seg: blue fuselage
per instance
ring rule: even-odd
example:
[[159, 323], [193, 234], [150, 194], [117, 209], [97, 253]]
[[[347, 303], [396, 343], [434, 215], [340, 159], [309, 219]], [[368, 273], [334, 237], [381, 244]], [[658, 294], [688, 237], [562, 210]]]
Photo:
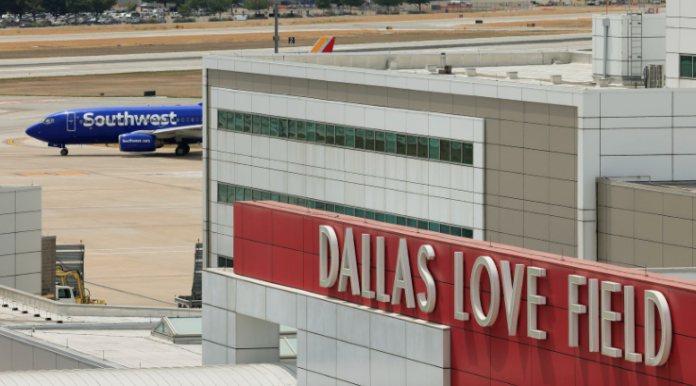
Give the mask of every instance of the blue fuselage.
[[[149, 131], [187, 126], [202, 125], [202, 107], [198, 105], [187, 105], [185, 106], [149, 106], [127, 107], [110, 107], [68, 110], [47, 116], [43, 122], [34, 125], [26, 130], [27, 135], [47, 143], [51, 146], [62, 147], [73, 144], [106, 144], [119, 143], [119, 135], [140, 131]], [[183, 139], [169, 138], [163, 143], [200, 143], [203, 138], [191, 139]]]

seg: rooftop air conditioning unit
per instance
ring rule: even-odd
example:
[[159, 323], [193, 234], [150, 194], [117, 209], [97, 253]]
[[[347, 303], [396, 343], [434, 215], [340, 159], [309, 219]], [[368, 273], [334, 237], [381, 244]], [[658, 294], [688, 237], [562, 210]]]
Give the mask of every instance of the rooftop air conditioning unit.
[[663, 65], [649, 65], [644, 68], [643, 75], [643, 81], [646, 88], [663, 88], [665, 81], [664, 82], [665, 77], [663, 69]]

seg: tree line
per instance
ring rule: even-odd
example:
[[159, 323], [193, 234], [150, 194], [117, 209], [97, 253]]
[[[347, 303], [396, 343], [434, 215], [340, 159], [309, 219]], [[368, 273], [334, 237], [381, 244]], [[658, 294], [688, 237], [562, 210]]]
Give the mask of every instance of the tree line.
[[[8, 13], [21, 16], [27, 14], [36, 14], [45, 12], [55, 15], [74, 14], [88, 12], [100, 14], [116, 5], [117, 0], [0, 0], [0, 14]], [[178, 11], [181, 16], [188, 17], [192, 15], [194, 10], [206, 7], [210, 13], [220, 15], [230, 10], [235, 4], [239, 4], [240, 0], [171, 0], [166, 3], [178, 6]], [[335, 7], [348, 7], [352, 13], [352, 8], [358, 8], [364, 6], [367, 0], [316, 0], [315, 5], [318, 9], [327, 10]], [[389, 11], [393, 7], [397, 7], [405, 3], [419, 5], [419, 12], [422, 4], [428, 4], [430, 0], [371, 0], [375, 5], [386, 7]], [[243, 2], [244, 8], [253, 11], [261, 11], [270, 7], [269, 0], [247, 0]]]
[[116, 5], [117, 0], [0, 0], [0, 14], [4, 14], [8, 13], [21, 16], [27, 14], [31, 14], [35, 15], [42, 12], [50, 13], [56, 15], [73, 14], [87, 12], [92, 12], [100, 14]]
[[[318, 9], [326, 10], [330, 9], [334, 6], [339, 7], [344, 6], [349, 8], [352, 13], [352, 7], [361, 7], [366, 4], [366, 0], [316, 0], [315, 5]], [[382, 7], [386, 7], [389, 12], [391, 8], [400, 6], [405, 3], [407, 4], [418, 5], [420, 13], [421, 10], [421, 6], [429, 3], [431, 0], [372, 0], [372, 3]]]

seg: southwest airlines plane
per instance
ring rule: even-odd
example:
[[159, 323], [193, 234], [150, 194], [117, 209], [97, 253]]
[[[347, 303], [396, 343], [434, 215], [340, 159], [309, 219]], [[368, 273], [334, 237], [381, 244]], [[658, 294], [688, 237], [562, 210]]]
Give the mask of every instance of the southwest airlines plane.
[[34, 125], [26, 130], [27, 135], [61, 149], [60, 155], [68, 155], [67, 145], [88, 144], [118, 144], [122, 152], [152, 152], [166, 144], [177, 144], [176, 155], [183, 156], [189, 153], [191, 144], [202, 143], [202, 105], [188, 106], [149, 106], [127, 107], [108, 107], [89, 109], [79, 109], [64, 111], [47, 116], [42, 122]]

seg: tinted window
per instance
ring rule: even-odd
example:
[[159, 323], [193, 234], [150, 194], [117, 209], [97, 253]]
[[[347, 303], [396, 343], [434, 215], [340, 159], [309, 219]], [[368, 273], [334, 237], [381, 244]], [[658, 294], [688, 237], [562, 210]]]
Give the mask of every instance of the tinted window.
[[244, 131], [244, 115], [241, 113], [235, 113], [235, 127], [236, 131]]
[[270, 136], [277, 137], [278, 137], [279, 133], [279, 120], [276, 118], [271, 118], [270, 123]]
[[265, 135], [270, 135], [270, 118], [268, 117], [262, 117], [261, 126], [262, 124], [262, 134]]
[[288, 136], [288, 120], [284, 119], [280, 119], [279, 122], [279, 137], [283, 138], [287, 138]]
[[429, 157], [430, 159], [439, 160], [440, 156], [440, 141], [439, 139], [431, 138], [429, 141]]
[[336, 126], [335, 129], [335, 144], [338, 146], [345, 146], [345, 128], [341, 126]]
[[396, 136], [396, 140], [397, 154], [403, 155], [407, 155], [406, 135], [398, 134]]
[[363, 129], [355, 129], [355, 148], [362, 149], [366, 148], [365, 147], [365, 130]]
[[376, 131], [375, 134], [375, 151], [380, 152], [385, 152], [385, 133], [380, 131]]
[[297, 139], [297, 121], [291, 120], [290, 120], [287, 122], [289, 123], [288, 136], [289, 139]]
[[253, 133], [256, 134], [261, 134], [262, 132], [261, 125], [262, 127], [262, 117], [257, 115], [254, 115], [253, 118]]
[[418, 137], [418, 157], [421, 158], [428, 158], [428, 146], [429, 146], [427, 137]]
[[451, 142], [450, 158], [451, 162], [460, 163], [462, 162], [463, 156], [463, 152], [462, 143], [460, 142]]
[[463, 143], [463, 162], [464, 164], [473, 165], [473, 144], [469, 143]]
[[303, 141], [307, 140], [306, 139], [306, 135], [305, 122], [303, 121], [297, 121], [297, 139]]
[[316, 127], [316, 142], [319, 143], [325, 143], [326, 139], [326, 134], [325, 125], [323, 124], [317, 124]]
[[335, 142], [335, 131], [334, 126], [327, 125], [326, 128], [326, 143], [329, 144], [333, 145]]
[[375, 132], [371, 130], [366, 130], [365, 133], [366, 138], [365, 149], [368, 150], [374, 150], [375, 148]]
[[681, 56], [680, 61], [680, 76], [683, 77], [688, 78], [692, 78], [694, 77], [693, 68], [693, 57], [689, 56]]
[[306, 123], [307, 137], [307, 141], [310, 142], [315, 142], [316, 140], [316, 127], [315, 123], [308, 122]]
[[450, 161], [450, 141], [444, 140], [440, 140], [440, 158], [438, 158], [442, 161]]
[[355, 129], [353, 128], [346, 128], [346, 147], [353, 148], [355, 147]]

